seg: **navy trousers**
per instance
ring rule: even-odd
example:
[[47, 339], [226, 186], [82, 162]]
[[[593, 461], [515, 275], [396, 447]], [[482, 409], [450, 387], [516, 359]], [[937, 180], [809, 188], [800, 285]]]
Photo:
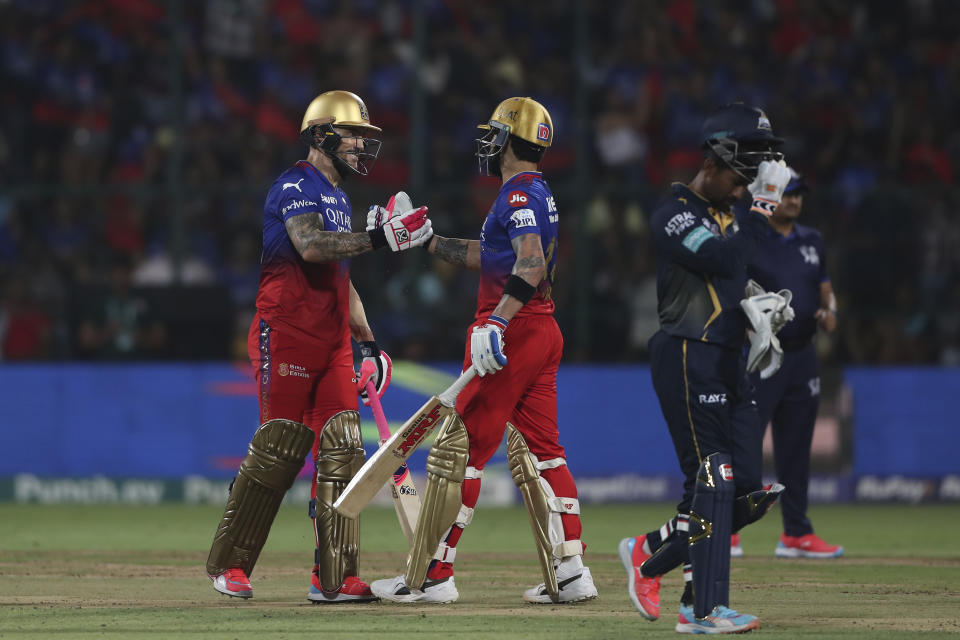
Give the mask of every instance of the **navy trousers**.
[[796, 351], [785, 352], [783, 364], [777, 373], [767, 380], [756, 379], [756, 397], [761, 425], [771, 424], [777, 480], [787, 487], [780, 500], [784, 531], [788, 536], [802, 536], [813, 532], [813, 527], [807, 516], [810, 469], [810, 448], [819, 405], [819, 365], [814, 345], [812, 343]]
[[761, 489], [763, 430], [753, 398], [753, 385], [745, 373], [745, 361], [741, 352], [704, 342], [676, 337], [659, 331], [649, 341], [653, 385], [674, 444], [681, 470], [685, 477], [683, 498], [677, 506], [678, 513], [689, 513], [694, 489], [697, 470], [702, 459], [714, 452], [728, 453], [732, 459], [736, 496]]

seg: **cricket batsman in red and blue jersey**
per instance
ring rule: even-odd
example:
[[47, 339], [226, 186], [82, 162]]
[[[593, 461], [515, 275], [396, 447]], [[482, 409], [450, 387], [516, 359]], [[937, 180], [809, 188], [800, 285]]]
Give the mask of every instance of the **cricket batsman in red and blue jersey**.
[[482, 227], [480, 241], [437, 237], [426, 245], [431, 253], [451, 263], [481, 271], [475, 322], [469, 328], [463, 369], [474, 367], [477, 374], [458, 397], [457, 412], [440, 428], [427, 460], [427, 485], [405, 576], [372, 582], [372, 591], [381, 598], [397, 602], [449, 603], [458, 600], [453, 568], [457, 544], [477, 505], [484, 468], [508, 432], [508, 463], [528, 508], [545, 582], [524, 592], [523, 598], [531, 603], [574, 602], [598, 596], [589, 568], [583, 566], [580, 513], [576, 485], [566, 463], [564, 448], [560, 445], [557, 421], [557, 374], [564, 341], [555, 319], [552, 289], [556, 277], [558, 213], [552, 192], [538, 169], [542, 156], [553, 140], [553, 123], [547, 110], [532, 98], [516, 97], [501, 102], [486, 125], [477, 150], [481, 173], [501, 178], [501, 190]]
[[358, 343], [369, 374], [381, 396], [389, 384], [391, 360], [377, 346], [349, 272], [349, 258], [384, 247], [399, 251], [425, 244], [433, 235], [426, 208], [407, 209], [372, 232], [352, 233], [352, 207], [341, 183], [350, 174], [366, 175], [379, 153], [380, 141], [370, 136], [382, 131], [371, 124], [365, 104], [357, 95], [344, 91], [328, 91], [309, 104], [301, 125], [301, 140], [309, 146], [309, 156], [281, 174], [269, 189], [264, 208], [261, 274], [254, 318], [248, 335], [248, 350], [258, 385], [260, 424], [234, 482], [205, 567], [217, 591], [233, 597], [252, 598], [251, 574], [281, 502], [303, 464], [306, 454], [312, 452], [316, 470], [312, 485], [310, 511], [316, 543], [308, 600], [324, 604], [375, 600], [368, 586], [358, 578], [359, 523], [336, 515], [331, 506], [364, 461], [357, 400], [358, 382], [354, 372], [351, 338]]

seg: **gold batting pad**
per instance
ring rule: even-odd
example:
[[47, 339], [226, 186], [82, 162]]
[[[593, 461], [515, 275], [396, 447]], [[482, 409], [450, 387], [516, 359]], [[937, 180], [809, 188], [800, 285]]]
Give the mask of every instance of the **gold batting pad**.
[[316, 527], [319, 544], [318, 552], [319, 578], [323, 591], [334, 592], [341, 588], [345, 576], [358, 574], [359, 520], [345, 518], [333, 510], [333, 503], [363, 464], [365, 458], [360, 431], [360, 414], [356, 411], [344, 411], [336, 414], [329, 419], [321, 432], [317, 460], [317, 477]]
[[466, 473], [469, 441], [466, 429], [459, 415], [454, 413], [446, 417], [429, 452], [426, 462], [427, 478], [426, 488], [422, 495], [422, 502], [407, 563], [405, 582], [408, 587], [420, 589], [424, 582], [429, 565], [435, 554], [442, 539], [457, 519], [462, 505], [461, 487]]
[[554, 562], [554, 546], [550, 536], [551, 509], [549, 505], [549, 498], [542, 485], [535, 461], [523, 436], [514, 426], [508, 423], [507, 428], [507, 459], [515, 485], [520, 489], [527, 509], [538, 556], [543, 574], [545, 587], [553, 602], [559, 602], [559, 591]]
[[292, 485], [314, 441], [314, 432], [304, 425], [290, 420], [274, 419], [266, 422], [256, 431], [231, 489], [222, 519], [214, 537], [206, 565], [207, 574], [217, 575], [231, 568], [241, 568], [250, 577], [285, 494]]

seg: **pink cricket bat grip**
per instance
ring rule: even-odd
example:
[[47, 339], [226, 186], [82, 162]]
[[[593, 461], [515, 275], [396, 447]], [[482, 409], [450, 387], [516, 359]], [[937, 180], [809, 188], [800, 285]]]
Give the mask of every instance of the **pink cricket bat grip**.
[[372, 380], [368, 380], [366, 386], [366, 390], [371, 410], [378, 429], [378, 432], [381, 443], [391, 437], [390, 429], [381, 404], [379, 395], [377, 394], [375, 385]]

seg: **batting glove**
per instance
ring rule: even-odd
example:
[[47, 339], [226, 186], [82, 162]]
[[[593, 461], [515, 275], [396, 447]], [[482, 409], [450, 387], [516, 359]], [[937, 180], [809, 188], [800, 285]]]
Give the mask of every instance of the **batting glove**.
[[369, 405], [369, 399], [366, 389], [367, 382], [373, 380], [378, 397], [382, 397], [389, 385], [392, 372], [392, 362], [387, 354], [379, 349], [375, 341], [365, 341], [360, 343], [360, 352], [362, 359], [360, 370], [357, 376], [358, 390], [364, 405]]
[[765, 161], [759, 164], [756, 180], [750, 184], [748, 188], [753, 197], [751, 210], [768, 216], [772, 214], [781, 201], [783, 193], [791, 178], [791, 173], [784, 160], [777, 161]]
[[474, 328], [471, 337], [471, 359], [477, 374], [482, 377], [487, 374], [492, 374], [502, 369], [508, 363], [504, 351], [504, 341], [503, 334], [509, 321], [497, 316], [491, 315], [485, 324]]
[[401, 191], [390, 197], [385, 207], [378, 205], [371, 206], [368, 212], [366, 231], [372, 231], [381, 226], [393, 217], [415, 210], [410, 198], [405, 192]]
[[378, 249], [384, 246], [389, 246], [393, 252], [405, 250], [423, 245], [433, 236], [432, 223], [427, 216], [428, 209], [424, 206], [404, 214], [400, 214], [388, 220], [380, 227], [368, 232], [374, 249]]

